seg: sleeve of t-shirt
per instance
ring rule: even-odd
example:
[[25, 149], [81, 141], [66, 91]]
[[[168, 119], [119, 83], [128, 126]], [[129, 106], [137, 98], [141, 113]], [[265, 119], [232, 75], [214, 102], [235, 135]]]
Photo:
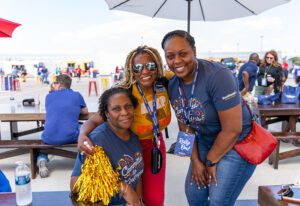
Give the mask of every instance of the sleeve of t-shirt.
[[243, 70], [248, 73], [249, 76], [255, 76], [256, 74], [255, 68], [254, 70], [252, 66], [248, 66]]
[[[84, 162], [86, 156], [79, 153], [78, 152], [77, 156], [72, 173], [72, 176], [79, 176], [81, 173], [81, 167]], [[98, 131], [100, 127], [101, 126], [97, 126], [89, 135], [89, 137], [94, 144], [95, 144], [97, 138], [97, 142], [96, 144], [103, 147], [104, 142], [102, 141], [105, 139], [101, 138], [98, 138], [99, 135], [103, 135], [103, 133]]]
[[85, 102], [84, 99], [80, 93], [78, 93], [79, 97], [79, 102], [81, 109], [84, 108], [86, 108], [87, 107]]
[[240, 97], [238, 89], [237, 83], [233, 75], [228, 70], [222, 69], [215, 74], [209, 82], [208, 88], [209, 90], [209, 94], [215, 107], [217, 111], [223, 111], [231, 108], [239, 104], [240, 102]]

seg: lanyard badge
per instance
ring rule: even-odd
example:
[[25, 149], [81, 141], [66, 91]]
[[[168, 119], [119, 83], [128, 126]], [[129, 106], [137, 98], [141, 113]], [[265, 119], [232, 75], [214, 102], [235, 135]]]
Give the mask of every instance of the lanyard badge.
[[159, 126], [157, 117], [156, 102], [156, 91], [155, 86], [154, 84], [152, 93], [153, 97], [153, 101], [152, 103], [153, 107], [153, 111], [152, 112], [149, 104], [143, 92], [138, 83], [136, 83], [137, 88], [144, 101], [146, 107], [151, 118], [153, 125], [153, 141], [154, 147], [152, 148], [151, 155], [151, 171], [153, 174], [157, 174], [161, 169], [162, 165], [162, 154], [159, 148], [160, 146], [160, 142], [161, 134], [159, 131]]
[[181, 131], [179, 131], [175, 148], [174, 153], [180, 156], [191, 156], [194, 142], [195, 138], [195, 134], [189, 132], [190, 123], [191, 123], [190, 119], [190, 115], [192, 104], [192, 100], [194, 95], [195, 87], [196, 82], [198, 74], [198, 68], [197, 66], [192, 86], [191, 93], [189, 100], [188, 102], [182, 84], [183, 84], [180, 79], [178, 79], [179, 83], [179, 89], [178, 87], [180, 100], [181, 101], [181, 105], [183, 109], [186, 126], [187, 127], [185, 132]]

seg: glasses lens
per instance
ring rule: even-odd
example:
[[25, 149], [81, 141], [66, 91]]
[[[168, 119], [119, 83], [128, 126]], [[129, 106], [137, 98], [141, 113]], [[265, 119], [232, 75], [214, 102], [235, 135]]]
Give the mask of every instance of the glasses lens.
[[155, 71], [156, 69], [156, 64], [154, 62], [150, 62], [146, 64], [147, 69], [150, 71]]
[[140, 73], [143, 69], [143, 65], [141, 64], [135, 64], [133, 68], [133, 71], [136, 73]]

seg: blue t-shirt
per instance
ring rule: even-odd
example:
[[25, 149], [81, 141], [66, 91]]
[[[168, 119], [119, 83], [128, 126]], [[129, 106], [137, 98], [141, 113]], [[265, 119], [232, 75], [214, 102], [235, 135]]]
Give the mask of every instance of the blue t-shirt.
[[47, 144], [53, 144], [58, 145], [72, 143], [76, 142], [79, 134], [79, 129], [78, 120], [80, 115], [81, 109], [85, 108], [86, 104], [81, 94], [70, 89], [63, 89], [49, 93], [46, 97], [46, 118], [44, 130], [42, 134], [42, 140]]
[[256, 63], [252, 61], [248, 61], [250, 62], [245, 63], [240, 69], [238, 76], [239, 87], [239, 91], [243, 90], [244, 88], [244, 84], [242, 74], [244, 71], [248, 73], [249, 77], [249, 91], [252, 91], [255, 84], [255, 82], [257, 78], [257, 72], [258, 68]]
[[[118, 172], [120, 176], [121, 181], [124, 181], [128, 184], [135, 189], [140, 180], [142, 174], [144, 169], [144, 164], [142, 154], [142, 148], [139, 141], [137, 136], [131, 132], [129, 141], [126, 141], [123, 140], [113, 133], [107, 122], [105, 122], [96, 128], [89, 136], [94, 145], [102, 146], [110, 161], [114, 170]], [[76, 161], [73, 169], [72, 176], [79, 176], [81, 173], [81, 167], [84, 161], [84, 156], [78, 153]], [[115, 195], [112, 200], [110, 205], [119, 204], [125, 203], [125, 200], [119, 198], [119, 195]]]
[[[218, 115], [218, 111], [223, 111], [231, 108], [241, 103], [241, 97], [239, 93], [237, 82], [236, 80], [229, 70], [222, 66], [222, 65], [204, 60], [198, 60], [198, 75], [196, 81], [194, 95], [192, 101], [190, 122], [190, 126], [197, 131], [200, 137], [212, 138], [216, 138], [221, 129], [221, 124]], [[178, 78], [174, 76], [170, 79], [168, 91], [172, 106], [175, 111], [176, 116], [179, 122], [186, 124], [186, 120], [180, 99]], [[242, 109], [243, 123], [243, 131], [239, 139], [243, 139], [248, 134], [251, 129], [251, 117], [249, 112], [244, 103]], [[189, 100], [191, 93], [192, 83], [188, 85], [182, 83], [187, 99]]]
[[12, 191], [10, 185], [10, 184], [8, 180], [1, 170], [0, 171], [0, 193], [3, 192], [10, 192]]

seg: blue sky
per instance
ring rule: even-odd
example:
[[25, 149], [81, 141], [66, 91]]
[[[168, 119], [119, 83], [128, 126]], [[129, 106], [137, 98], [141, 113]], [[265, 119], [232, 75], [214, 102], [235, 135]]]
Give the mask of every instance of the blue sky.
[[[55, 55], [64, 54], [93, 58], [99, 66], [111, 69], [118, 65], [123, 65], [128, 52], [139, 45], [144, 44], [155, 47], [164, 55], [159, 45], [164, 34], [171, 30], [178, 29], [186, 29], [186, 21], [152, 18], [140, 15], [117, 11], [110, 11], [104, 0], [0, 0], [0, 17], [23, 24], [14, 33], [11, 39], [0, 39], [0, 54], [51, 54]], [[271, 9], [259, 15], [221, 22], [191, 22], [191, 34], [196, 38], [197, 53], [212, 52], [261, 51], [261, 42], [264, 51], [271, 49], [280, 50], [285, 55], [300, 54], [300, 28], [298, 23], [300, 18], [300, 0], [292, 0], [290, 3]]]

